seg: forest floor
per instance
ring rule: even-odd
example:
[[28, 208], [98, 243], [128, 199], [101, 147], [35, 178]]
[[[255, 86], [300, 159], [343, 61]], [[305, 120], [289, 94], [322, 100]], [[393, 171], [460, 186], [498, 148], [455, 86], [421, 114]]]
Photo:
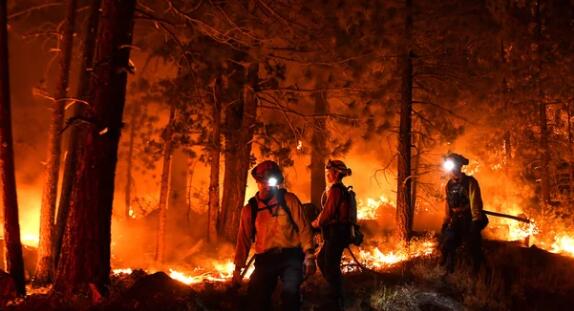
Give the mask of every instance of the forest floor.
[[[484, 248], [487, 262], [478, 275], [471, 275], [467, 264], [463, 261], [458, 264], [455, 273], [445, 276], [443, 269], [437, 265], [437, 256], [414, 259], [381, 273], [366, 271], [345, 274], [346, 310], [571, 310], [574, 305], [574, 259], [550, 253], [535, 247], [525, 248], [511, 242], [485, 241]], [[151, 275], [137, 269], [130, 275], [117, 275], [113, 276], [110, 296], [96, 305], [90, 305], [88, 298], [69, 301], [59, 297], [36, 294], [29, 296], [24, 300], [6, 307], [7, 310], [92, 310], [96, 311], [119, 310], [244, 310], [247, 303], [246, 284], [238, 291], [229, 290], [225, 283], [206, 283], [188, 286], [171, 279], [163, 271]], [[326, 303], [326, 284], [318, 273], [305, 282], [302, 290], [304, 299], [303, 310], [332, 310]], [[274, 301], [279, 302], [279, 290], [275, 290]]]

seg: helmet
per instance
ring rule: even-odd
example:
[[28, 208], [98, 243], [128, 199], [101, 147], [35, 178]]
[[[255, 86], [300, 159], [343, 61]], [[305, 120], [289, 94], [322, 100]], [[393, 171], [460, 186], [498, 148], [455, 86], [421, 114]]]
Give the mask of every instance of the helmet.
[[[257, 165], [251, 170], [251, 174], [256, 181], [261, 182], [266, 182], [273, 186], [282, 183], [284, 179], [283, 175], [279, 166], [276, 162], [269, 160], [265, 160]], [[274, 178], [274, 182], [270, 182], [271, 178]]]
[[328, 160], [327, 165], [326, 163], [325, 169], [333, 169], [344, 177], [347, 176], [351, 176], [352, 172], [352, 170], [346, 166], [344, 162], [340, 160]]
[[458, 166], [468, 165], [469, 163], [469, 159], [459, 154], [455, 153], [450, 153], [445, 156], [445, 161], [450, 160], [452, 161]]

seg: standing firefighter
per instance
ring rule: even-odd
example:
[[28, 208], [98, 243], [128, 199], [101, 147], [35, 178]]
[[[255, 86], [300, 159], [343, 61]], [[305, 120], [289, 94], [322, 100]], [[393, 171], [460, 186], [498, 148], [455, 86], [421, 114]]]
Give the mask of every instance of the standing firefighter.
[[299, 310], [301, 302], [300, 287], [305, 276], [313, 274], [316, 270], [312, 239], [312, 234], [310, 225], [304, 216], [302, 206], [296, 195], [276, 186], [282, 183], [284, 178], [278, 164], [272, 161], [263, 161], [250, 172], [258, 185], [258, 192], [241, 211], [241, 217], [235, 253], [235, 269], [232, 281], [233, 285], [238, 286], [241, 281], [241, 270], [246, 269], [245, 264], [252, 242], [255, 249], [255, 269], [250, 278], [248, 291], [249, 301], [249, 310], [270, 310], [272, 306], [271, 298], [278, 279], [282, 281], [282, 310]]
[[312, 223], [313, 228], [322, 228], [324, 242], [318, 255], [317, 261], [320, 271], [328, 283], [330, 288], [330, 295], [337, 308], [343, 309], [342, 273], [340, 269], [342, 253], [351, 240], [351, 232], [353, 224], [356, 223], [356, 207], [352, 207], [354, 199], [347, 187], [343, 184], [342, 179], [347, 176], [351, 176], [351, 171], [341, 160], [329, 160], [326, 166], [326, 177], [330, 186], [327, 192], [326, 200], [323, 209], [319, 215]]
[[446, 265], [447, 273], [451, 273], [454, 271], [456, 250], [460, 245], [465, 244], [471, 256], [474, 274], [478, 272], [482, 260], [481, 237], [481, 231], [487, 225], [488, 221], [483, 211], [483, 206], [480, 189], [478, 182], [474, 177], [464, 174], [461, 170], [462, 166], [468, 164], [469, 160], [463, 156], [455, 153], [447, 155], [443, 164], [445, 170], [450, 173], [450, 178], [446, 186], [446, 207], [445, 216], [442, 227], [441, 242], [441, 249], [442, 253], [441, 264]]

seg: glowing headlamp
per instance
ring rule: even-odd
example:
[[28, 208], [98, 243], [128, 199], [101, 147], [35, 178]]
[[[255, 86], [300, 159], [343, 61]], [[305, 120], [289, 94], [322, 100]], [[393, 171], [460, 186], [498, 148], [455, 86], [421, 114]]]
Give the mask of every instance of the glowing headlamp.
[[454, 161], [452, 159], [448, 159], [444, 161], [442, 166], [445, 171], [450, 172], [454, 169], [456, 165]]
[[269, 178], [268, 178], [267, 182], [268, 186], [273, 187], [277, 186], [278, 182], [278, 179], [275, 177], [271, 177]]

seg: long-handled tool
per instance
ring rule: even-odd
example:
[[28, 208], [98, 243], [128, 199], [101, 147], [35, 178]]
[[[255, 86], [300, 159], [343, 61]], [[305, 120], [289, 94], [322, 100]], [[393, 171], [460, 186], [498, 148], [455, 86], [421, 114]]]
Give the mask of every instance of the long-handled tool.
[[527, 223], [531, 223], [533, 222], [529, 219], [528, 218], [511, 215], [485, 210], [482, 211], [487, 215], [491, 215], [492, 216], [506, 218], [511, 219], [522, 222]]

